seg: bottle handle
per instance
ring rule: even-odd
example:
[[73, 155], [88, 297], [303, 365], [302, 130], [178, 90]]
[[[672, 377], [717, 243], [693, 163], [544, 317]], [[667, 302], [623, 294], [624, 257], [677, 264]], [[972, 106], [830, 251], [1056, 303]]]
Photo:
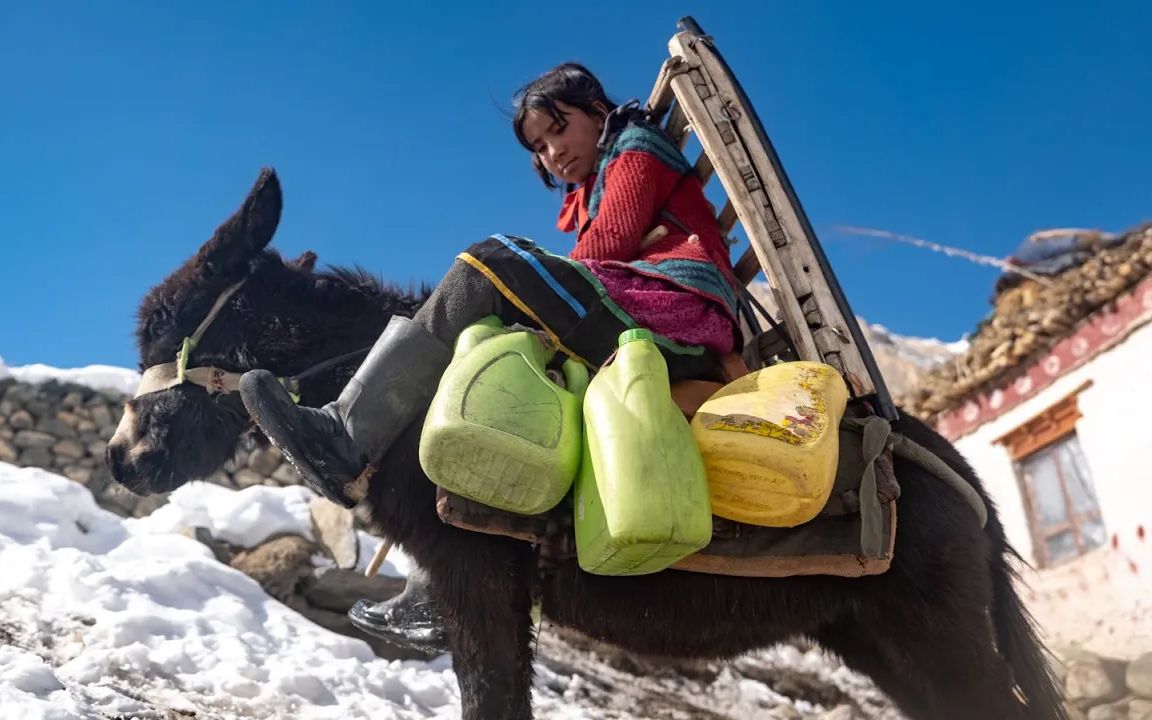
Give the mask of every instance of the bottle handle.
[[465, 329], [458, 337], [455, 344], [454, 357], [458, 357], [469, 352], [484, 341], [496, 336], [506, 333], [502, 320], [497, 315], [488, 315]]
[[586, 392], [590, 382], [590, 378], [588, 370], [584, 364], [578, 361], [572, 359], [568, 359], [563, 363], [562, 367], [565, 377], [568, 392], [582, 399]]

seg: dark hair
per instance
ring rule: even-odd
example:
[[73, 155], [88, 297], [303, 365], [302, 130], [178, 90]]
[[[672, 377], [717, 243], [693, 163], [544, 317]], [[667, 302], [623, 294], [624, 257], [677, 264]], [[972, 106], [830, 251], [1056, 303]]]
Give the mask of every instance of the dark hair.
[[545, 185], [552, 190], [562, 185], [545, 167], [524, 134], [523, 125], [529, 110], [543, 110], [553, 120], [561, 125], [565, 124], [564, 114], [557, 106], [558, 101], [574, 107], [590, 115], [603, 115], [617, 106], [606, 94], [600, 81], [585, 67], [576, 63], [565, 63], [555, 67], [524, 86], [514, 95], [516, 109], [513, 119], [513, 129], [520, 144], [531, 152], [533, 166]]

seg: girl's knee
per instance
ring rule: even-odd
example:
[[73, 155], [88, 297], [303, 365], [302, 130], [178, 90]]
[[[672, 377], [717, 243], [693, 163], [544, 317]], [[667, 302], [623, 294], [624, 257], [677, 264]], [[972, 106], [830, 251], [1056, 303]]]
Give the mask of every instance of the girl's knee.
[[475, 256], [484, 256], [500, 249], [517, 248], [523, 250], [536, 250], [537, 246], [533, 241], [517, 236], [493, 235], [470, 246], [465, 252]]
[[502, 240], [495, 236], [488, 236], [490, 237], [473, 244], [464, 251], [473, 256], [482, 257], [498, 249], [503, 246]]

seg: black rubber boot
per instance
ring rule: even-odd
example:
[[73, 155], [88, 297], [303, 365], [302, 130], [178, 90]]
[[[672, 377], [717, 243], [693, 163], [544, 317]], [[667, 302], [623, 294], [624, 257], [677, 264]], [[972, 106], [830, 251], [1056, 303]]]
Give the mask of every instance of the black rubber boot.
[[435, 602], [430, 595], [428, 575], [421, 569], [414, 566], [408, 577], [404, 591], [399, 595], [384, 602], [374, 603], [367, 600], [359, 600], [347, 613], [351, 623], [368, 634], [387, 640], [398, 646], [417, 650], [430, 654], [444, 654], [450, 651], [443, 628], [443, 619]]
[[394, 316], [338, 399], [320, 408], [299, 407], [273, 374], [263, 369], [246, 372], [240, 380], [240, 394], [252, 418], [273, 444], [280, 449], [308, 486], [333, 502], [351, 508], [366, 495], [366, 480], [360, 477], [367, 464], [381, 457], [398, 437], [430, 404], [441, 376], [452, 356], [451, 349], [411, 319]]

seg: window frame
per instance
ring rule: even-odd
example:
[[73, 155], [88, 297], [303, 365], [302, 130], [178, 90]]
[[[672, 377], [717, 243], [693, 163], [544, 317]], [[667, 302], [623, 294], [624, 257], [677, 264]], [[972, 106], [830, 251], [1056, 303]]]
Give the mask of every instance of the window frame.
[[[1093, 507], [1086, 511], [1078, 511], [1072, 500], [1063, 464], [1057, 459], [1055, 466], [1061, 496], [1068, 517], [1067, 521], [1058, 525], [1043, 527], [1039, 516], [1036, 492], [1025, 471], [1025, 463], [1042, 451], [1060, 443], [1070, 441], [1075, 442], [1082, 456], [1083, 452], [1075, 424], [1083, 415], [1079, 409], [1077, 399], [1079, 393], [1091, 386], [1093, 382], [1087, 381], [1046, 410], [993, 442], [1003, 445], [1009, 453], [1033, 543], [1033, 555], [1038, 567], [1048, 568], [1082, 556], [1098, 546], [1086, 547], [1083, 529], [1090, 522], [1103, 523], [1103, 516], [1090, 475], [1087, 479], [1093, 493]], [[1048, 550], [1048, 540], [1070, 530], [1075, 541], [1077, 551], [1075, 556], [1054, 562]]]

